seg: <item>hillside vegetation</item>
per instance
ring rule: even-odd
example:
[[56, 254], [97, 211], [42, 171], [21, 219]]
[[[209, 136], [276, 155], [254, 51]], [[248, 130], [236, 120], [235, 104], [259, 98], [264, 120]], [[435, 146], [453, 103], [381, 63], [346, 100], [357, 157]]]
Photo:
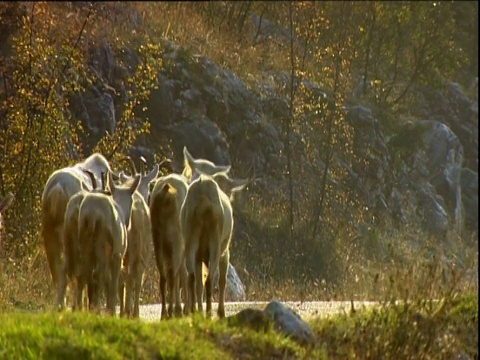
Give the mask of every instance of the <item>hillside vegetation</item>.
[[[258, 119], [260, 126], [272, 125], [285, 146], [276, 153], [280, 160], [263, 188], [252, 184], [234, 205], [237, 230], [232, 246], [232, 261], [249, 287], [248, 298], [266, 300], [273, 298], [311, 300], [348, 299], [434, 298], [478, 289], [478, 222], [475, 229], [450, 229], [443, 239], [424, 231], [413, 205], [406, 210], [404, 223], [382, 218], [349, 186], [351, 177], [342, 161], [368, 168], [375, 153], [359, 158], [354, 151], [355, 132], [345, 119], [345, 104], [372, 107], [388, 139], [406, 125], [423, 120], [412, 114], [419, 88], [428, 87], [443, 92], [447, 83], [456, 81], [471, 100], [475, 98], [474, 78], [478, 78], [478, 2], [282, 2], [224, 1], [192, 3], [174, 2], [0, 2], [0, 59], [0, 194], [14, 193], [16, 203], [4, 213], [6, 230], [0, 249], [0, 304], [28, 308], [50, 307], [54, 297], [39, 229], [40, 196], [47, 178], [55, 170], [99, 150], [114, 164], [151, 131], [153, 120], [145, 121], [150, 95], [159, 88], [159, 73], [175, 73], [176, 62], [165, 56], [167, 46], [180, 46], [176, 53], [182, 62], [194, 69], [198, 55], [206, 56], [219, 67], [230, 71], [260, 97], [270, 92], [289, 101], [270, 119]], [[100, 134], [92, 149], [85, 144], [94, 137], [76, 115], [83, 110], [72, 109], [74, 100], [94, 84], [115, 98], [116, 125], [113, 132]], [[93, 58], [111, 61], [102, 44], [107, 44], [121, 64], [114, 75], [94, 72]], [[142, 302], [158, 302], [157, 270], [152, 265]], [[401, 170], [407, 168], [405, 157], [416, 138], [408, 136], [390, 163]], [[234, 174], [253, 176], [249, 167], [230, 154]], [[478, 175], [478, 157], [465, 158], [465, 163]], [[318, 84], [326, 93], [320, 102], [316, 87], [307, 84]], [[173, 153], [166, 143], [157, 156]], [[284, 87], [271, 79], [284, 77]], [[465, 154], [475, 153], [472, 147], [465, 146]], [[129, 67], [133, 59], [139, 59], [136, 67]]]

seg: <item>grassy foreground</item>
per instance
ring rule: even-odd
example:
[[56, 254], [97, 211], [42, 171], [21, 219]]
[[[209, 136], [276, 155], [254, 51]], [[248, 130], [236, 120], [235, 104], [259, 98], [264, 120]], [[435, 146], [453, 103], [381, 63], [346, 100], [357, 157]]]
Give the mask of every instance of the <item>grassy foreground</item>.
[[468, 294], [436, 302], [417, 302], [406, 305], [385, 304], [373, 310], [363, 310], [310, 321], [318, 342], [314, 346], [303, 347], [282, 336], [271, 329], [265, 333], [228, 324], [224, 321], [206, 319], [202, 317], [186, 318], [152, 323], [114, 318], [86, 313], [32, 313], [13, 311], [0, 314], [0, 359], [233, 359], [408, 359], [429, 359], [478, 358], [478, 294]]

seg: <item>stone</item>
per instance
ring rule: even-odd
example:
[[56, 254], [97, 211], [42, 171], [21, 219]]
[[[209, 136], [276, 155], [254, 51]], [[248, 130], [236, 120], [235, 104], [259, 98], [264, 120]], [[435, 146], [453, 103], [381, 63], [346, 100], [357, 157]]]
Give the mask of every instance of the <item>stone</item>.
[[274, 323], [274, 329], [290, 337], [295, 341], [303, 345], [314, 344], [315, 342], [315, 337], [311, 328], [308, 323], [303, 320], [295, 311], [286, 305], [276, 300], [273, 300], [265, 307], [264, 312]]
[[463, 219], [462, 215], [460, 175], [463, 159], [463, 147], [458, 138], [447, 125], [436, 121], [423, 120], [418, 124], [426, 130], [423, 133], [423, 139], [425, 147], [425, 152], [426, 160], [425, 164], [428, 171], [428, 180], [434, 186], [437, 193], [445, 200], [447, 212], [451, 219], [451, 224], [460, 230]]
[[239, 276], [235, 268], [232, 264], [229, 264], [227, 275], [227, 280], [226, 299], [229, 301], [246, 301], [246, 294], [244, 285]]

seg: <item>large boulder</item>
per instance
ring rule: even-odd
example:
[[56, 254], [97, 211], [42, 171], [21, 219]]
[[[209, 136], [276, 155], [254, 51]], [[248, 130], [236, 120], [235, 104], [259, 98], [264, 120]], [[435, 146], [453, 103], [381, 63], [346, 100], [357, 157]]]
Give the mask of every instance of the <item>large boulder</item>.
[[245, 287], [237, 272], [235, 268], [232, 264], [229, 264], [227, 275], [227, 287], [225, 297], [227, 301], [246, 301], [246, 296]]
[[418, 117], [437, 121], [446, 125], [456, 134], [464, 149], [465, 162], [464, 166], [478, 172], [478, 99], [471, 99], [465, 95], [465, 93], [458, 83], [449, 83], [443, 91], [424, 86], [415, 89], [415, 95], [416, 103], [411, 109], [413, 115]]
[[395, 153], [395, 160], [400, 156], [402, 166], [396, 166], [396, 176], [399, 189], [402, 193], [411, 195], [404, 197], [404, 201], [408, 201], [415, 206], [417, 214], [426, 231], [433, 235], [443, 238], [451, 227], [455, 227], [459, 230], [463, 222], [461, 195], [460, 172], [463, 159], [463, 147], [455, 134], [445, 124], [432, 120], [423, 120], [415, 123], [411, 122], [405, 124], [389, 141], [389, 146]]
[[460, 175], [463, 159], [463, 147], [458, 138], [447, 125], [435, 121], [427, 120], [422, 120], [418, 125], [424, 129], [423, 134], [423, 138], [425, 149], [427, 177], [429, 183], [433, 185], [437, 194], [443, 198], [449, 215], [452, 220], [451, 223], [456, 225], [457, 230], [460, 230], [462, 223], [462, 213], [461, 192]]
[[225, 136], [216, 124], [205, 116], [191, 116], [189, 120], [184, 120], [170, 126], [163, 127], [163, 136], [167, 136], [171, 142], [170, 146], [173, 152], [173, 167], [176, 172], [181, 172], [183, 169], [183, 147], [186, 146], [193, 157], [207, 159], [219, 165], [229, 165], [231, 162], [228, 150], [228, 144]]
[[258, 174], [274, 169], [278, 164], [278, 155], [282, 148], [276, 129], [267, 122], [261, 122], [262, 106], [260, 99], [235, 74], [214, 64], [206, 56], [195, 56], [189, 53], [187, 49], [165, 43], [163, 60], [166, 65], [159, 77], [159, 89], [152, 92], [147, 103], [148, 109], [146, 113], [151, 123], [151, 138], [158, 143], [167, 142], [173, 153], [174, 167], [178, 172], [182, 165], [182, 149], [185, 144], [194, 156], [201, 157], [220, 164], [236, 164], [241, 173], [252, 171]]

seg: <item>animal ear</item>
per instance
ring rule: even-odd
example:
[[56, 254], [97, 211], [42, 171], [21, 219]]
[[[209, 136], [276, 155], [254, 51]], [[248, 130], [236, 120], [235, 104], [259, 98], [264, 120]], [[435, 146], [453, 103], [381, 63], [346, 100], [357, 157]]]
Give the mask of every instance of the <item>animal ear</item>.
[[184, 165], [187, 166], [191, 166], [192, 163], [194, 163], [194, 159], [195, 160], [189, 152], [186, 146], [185, 145], [183, 149], [184, 159]]
[[250, 181], [247, 179], [232, 179], [232, 187], [231, 191], [233, 192], [242, 190], [248, 183]]
[[158, 174], [159, 170], [159, 165], [157, 164], [155, 164], [151, 172], [145, 176], [143, 177], [149, 182], [156, 178]]
[[217, 174], [219, 172], [227, 174], [230, 170], [231, 169], [231, 165], [216, 165], [216, 170]]
[[191, 162], [194, 161], [194, 160], [192, 156], [189, 152], [186, 146], [185, 145], [183, 149], [184, 159], [191, 161]]
[[224, 173], [218, 173], [213, 176], [213, 177], [222, 191], [230, 197], [233, 193], [234, 192], [238, 191], [244, 188], [248, 182], [248, 180], [244, 179], [233, 179]]
[[230, 181], [230, 188], [228, 193], [226, 193], [229, 197], [230, 201], [233, 202], [234, 200], [234, 194], [239, 191], [241, 190], [247, 185], [248, 181], [249, 180], [243, 179], [229, 179]]
[[141, 178], [142, 178], [141, 174], [139, 174], [135, 176], [135, 179], [130, 189], [131, 194], [133, 194], [137, 189], [140, 183]]
[[194, 160], [192, 156], [188, 151], [186, 146], [185, 145], [183, 149], [184, 159], [184, 167], [183, 174], [187, 179], [191, 179], [193, 175], [194, 164]]

